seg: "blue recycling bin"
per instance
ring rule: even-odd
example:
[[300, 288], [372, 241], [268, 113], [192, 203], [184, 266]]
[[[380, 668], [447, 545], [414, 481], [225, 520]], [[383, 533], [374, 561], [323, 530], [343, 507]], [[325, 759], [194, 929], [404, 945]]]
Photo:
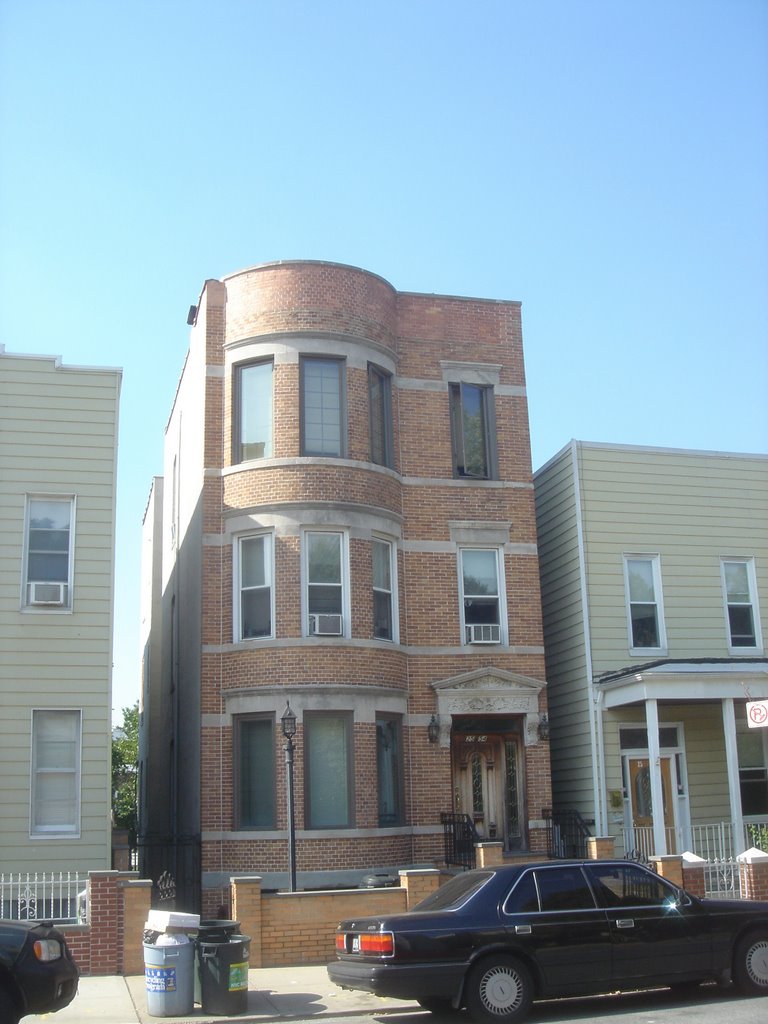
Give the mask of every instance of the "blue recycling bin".
[[194, 1008], [195, 946], [192, 941], [164, 944], [144, 943], [144, 952], [147, 1010], [150, 1015], [159, 1017], [186, 1016], [192, 1015]]

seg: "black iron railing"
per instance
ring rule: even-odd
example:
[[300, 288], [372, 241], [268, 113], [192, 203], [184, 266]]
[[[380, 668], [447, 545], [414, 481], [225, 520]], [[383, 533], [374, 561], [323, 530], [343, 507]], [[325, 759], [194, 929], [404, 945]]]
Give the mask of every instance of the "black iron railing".
[[591, 834], [588, 824], [578, 811], [574, 810], [560, 811], [554, 811], [547, 809], [543, 813], [547, 826], [547, 850], [549, 858], [562, 859], [585, 859], [588, 855], [587, 842]]
[[445, 862], [447, 866], [457, 866], [463, 869], [471, 869], [475, 867], [476, 860], [475, 844], [480, 840], [472, 820], [468, 814], [449, 812], [442, 812], [441, 816], [444, 838]]

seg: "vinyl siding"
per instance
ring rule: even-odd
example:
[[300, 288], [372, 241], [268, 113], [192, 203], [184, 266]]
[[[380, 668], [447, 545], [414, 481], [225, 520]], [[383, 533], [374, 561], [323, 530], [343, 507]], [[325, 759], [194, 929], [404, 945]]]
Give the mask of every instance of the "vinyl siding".
[[[4, 783], [0, 795], [0, 871], [91, 870], [110, 866], [111, 672], [116, 451], [120, 374], [117, 370], [63, 367], [54, 358], [0, 354], [0, 641], [3, 650], [0, 671], [0, 768]], [[78, 838], [30, 837], [30, 805], [32, 710], [49, 708], [81, 711], [81, 753], [80, 834]], [[72, 611], [42, 611], [21, 609], [26, 495], [47, 494], [75, 495]]]
[[594, 816], [593, 795], [593, 764], [583, 607], [582, 603], [577, 520], [570, 446], [562, 452], [534, 476], [535, 486], [544, 633], [546, 648], [546, 665], [551, 733], [553, 804], [557, 810], [577, 809], [587, 817]]
[[623, 554], [643, 553], [660, 555], [667, 652], [669, 658], [728, 657], [729, 653], [720, 571], [721, 556], [756, 557], [759, 608], [768, 610], [768, 526], [764, 517], [768, 501], [768, 459], [760, 457], [618, 449], [579, 446], [578, 455], [582, 494], [589, 603], [595, 675], [652, 659], [658, 654], [630, 654], [623, 575]]

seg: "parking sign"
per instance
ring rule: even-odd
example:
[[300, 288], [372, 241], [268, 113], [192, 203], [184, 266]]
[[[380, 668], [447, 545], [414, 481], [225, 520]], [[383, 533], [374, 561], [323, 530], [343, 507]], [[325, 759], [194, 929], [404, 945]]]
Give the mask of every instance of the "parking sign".
[[758, 728], [768, 726], [768, 701], [752, 701], [747, 703], [746, 707], [747, 711], [747, 720], [750, 728]]

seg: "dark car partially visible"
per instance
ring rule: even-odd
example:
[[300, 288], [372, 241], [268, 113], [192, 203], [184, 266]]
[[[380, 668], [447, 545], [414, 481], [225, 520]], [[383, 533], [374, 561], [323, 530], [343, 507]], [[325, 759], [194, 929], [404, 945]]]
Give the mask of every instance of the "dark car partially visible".
[[79, 973], [62, 933], [49, 923], [0, 920], [0, 1023], [15, 1024], [26, 1015], [54, 1012], [68, 1005], [77, 993]]
[[524, 1018], [535, 999], [668, 986], [682, 988], [708, 981], [733, 982], [747, 995], [768, 995], [768, 902], [700, 899], [674, 886], [649, 869], [629, 861], [579, 861], [516, 865], [470, 871], [452, 879], [408, 913], [342, 921], [336, 932], [337, 961], [327, 966], [331, 980], [342, 987], [416, 1001], [426, 1009], [438, 1011], [465, 1007], [480, 1024], [511, 1024]]

